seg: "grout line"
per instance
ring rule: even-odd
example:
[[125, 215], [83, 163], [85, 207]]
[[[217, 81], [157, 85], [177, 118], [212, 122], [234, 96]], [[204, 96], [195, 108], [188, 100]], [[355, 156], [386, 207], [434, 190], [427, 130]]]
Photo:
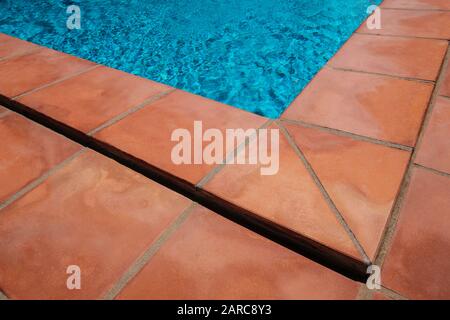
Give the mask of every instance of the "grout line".
[[355, 31], [356, 34], [366, 35], [370, 36], [387, 37], [392, 37], [407, 38], [416, 39], [433, 40], [444, 41], [448, 41], [448, 39], [444, 38], [438, 38], [419, 36], [406, 35], [392, 34], [388, 34], [372, 32], [373, 33], [367, 32]]
[[312, 167], [301, 150], [296, 143], [288, 131], [279, 121], [274, 122], [278, 125], [284, 135], [295, 152], [299, 157], [317, 186], [324, 197], [329, 206], [332, 210], [339, 222], [343, 227], [349, 236], [355, 246], [363, 258], [365, 263], [370, 263], [370, 259], [367, 255], [364, 249], [346, 222], [344, 218], [334, 203]]
[[224, 163], [218, 164], [210, 171], [196, 184], [196, 188], [202, 188], [218, 173], [233, 159], [245, 148], [247, 147], [249, 143], [255, 139], [259, 131], [260, 130], [268, 127], [268, 126], [275, 121], [272, 119], [267, 120], [262, 126], [257, 129], [257, 134], [250, 137], [246, 137], [245, 141], [240, 144], [233, 150], [232, 150], [226, 155]]
[[409, 188], [412, 171], [417, 153], [420, 148], [426, 128], [430, 120], [438, 93], [445, 74], [445, 69], [448, 64], [450, 57], [450, 49], [447, 45], [447, 51], [445, 55], [439, 71], [439, 75], [430, 100], [422, 122], [415, 147], [410, 159], [409, 163], [396, 198], [382, 236], [376, 253], [375, 264], [382, 267], [391, 246], [405, 196]]
[[88, 136], [91, 136], [104, 129], [116, 123], [126, 117], [142, 109], [148, 105], [162, 98], [163, 98], [177, 90], [175, 87], [171, 89], [163, 92], [152, 96], [141, 103], [116, 116], [94, 129], [87, 133]]
[[48, 170], [38, 178], [29, 183], [24, 187], [0, 204], [0, 210], [1, 210], [8, 206], [16, 200], [32, 190], [42, 183], [53, 174], [75, 158], [84, 152], [86, 150], [85, 146], [78, 151], [55, 166]]
[[380, 290], [376, 290], [383, 294], [395, 300], [409, 300], [408, 298], [400, 294], [393, 290], [383, 286], [382, 284]]
[[37, 47], [33, 47], [20, 52], [11, 54], [0, 58], [0, 62], [2, 62], [13, 58], [27, 55], [39, 50], [43, 48], [37, 45]]
[[11, 113], [13, 112], [9, 109], [6, 109], [6, 110], [0, 113], [0, 119], [6, 116]]
[[[412, 81], [424, 83], [434, 84], [435, 82], [436, 81], [417, 78], [407, 77], [395, 75], [386, 74], [382, 73], [366, 71], [339, 67], [336, 67], [331, 64], [327, 63], [324, 67], [342, 71], [353, 72], [365, 74], [382, 76], [403, 80]], [[331, 58], [330, 61], [331, 63]]]
[[385, 7], [380, 7], [381, 10], [390, 10], [407, 11], [421, 11], [446, 12], [450, 12], [450, 10], [442, 9], [438, 9], [428, 8], [424, 9], [416, 8], [403, 8]]
[[426, 170], [438, 175], [445, 177], [450, 178], [450, 174], [436, 169], [432, 168], [416, 163], [414, 163], [413, 166], [418, 168]]
[[85, 73], [97, 68], [101, 66], [102, 65], [97, 64], [78, 72], [69, 75], [61, 78], [57, 80], [38, 87], [25, 92], [10, 98], [12, 100], [16, 100], [23, 97], [24, 96], [31, 94], [46, 88], [57, 84]]
[[0, 300], [9, 300], [7, 296], [0, 290]]
[[[439, 97], [443, 98], [448, 99], [450, 100], [450, 96], [443, 95], [439, 95]], [[449, 81], [450, 81], [450, 80], [449, 79]]]
[[193, 201], [187, 208], [183, 210], [180, 214], [170, 226], [162, 232], [162, 234], [153, 242], [150, 245], [140, 257], [135, 261], [115, 284], [106, 294], [104, 297], [105, 300], [113, 300], [123, 289], [145, 266], [164, 244], [179, 228], [186, 220], [190, 215], [191, 211], [198, 205]]
[[373, 138], [353, 133], [337, 129], [327, 127], [298, 120], [284, 119], [280, 119], [281, 122], [290, 123], [288, 124], [298, 125], [309, 128], [312, 128], [324, 131], [356, 140], [367, 142], [392, 148], [410, 152], [413, 150], [413, 147], [408, 146], [386, 141]]

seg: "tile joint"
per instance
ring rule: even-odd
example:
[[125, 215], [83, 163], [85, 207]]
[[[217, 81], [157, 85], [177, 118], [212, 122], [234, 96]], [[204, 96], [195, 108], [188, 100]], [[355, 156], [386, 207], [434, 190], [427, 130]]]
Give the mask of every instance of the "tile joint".
[[335, 215], [339, 222], [342, 226], [364, 260], [365, 264], [370, 264], [371, 261], [364, 249], [349, 226], [329, 195], [313, 168], [303, 153], [300, 148], [295, 142], [293, 138], [288, 131], [283, 125], [280, 121], [274, 121], [279, 127], [282, 132], [297, 155], [301, 160], [310, 175], [326, 201], [328, 205]]

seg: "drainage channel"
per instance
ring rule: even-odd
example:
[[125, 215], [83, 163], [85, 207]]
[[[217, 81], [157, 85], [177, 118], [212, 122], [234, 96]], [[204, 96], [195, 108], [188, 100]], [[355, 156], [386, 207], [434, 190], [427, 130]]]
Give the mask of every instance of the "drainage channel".
[[213, 211], [222, 216], [287, 248], [351, 279], [356, 281], [365, 282], [367, 278], [366, 270], [368, 265], [361, 261], [338, 252], [313, 240], [298, 234], [231, 203], [192, 184], [120, 150], [80, 131], [47, 116], [19, 102], [0, 95], [0, 104], [7, 108], [24, 116], [78, 143], [114, 160], [127, 167]]

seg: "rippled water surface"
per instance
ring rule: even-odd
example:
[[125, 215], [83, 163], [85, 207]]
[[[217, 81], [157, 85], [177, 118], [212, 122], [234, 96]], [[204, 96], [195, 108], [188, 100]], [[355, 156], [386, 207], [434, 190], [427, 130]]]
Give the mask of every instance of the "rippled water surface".
[[[270, 117], [278, 117], [317, 72], [348, 38], [364, 19], [369, 5], [376, 4], [381, 0], [141, 0], [0, 0], [0, 31], [24, 39], [182, 89], [243, 109]], [[66, 8], [73, 3], [81, 8], [81, 30], [67, 30], [66, 25]]]

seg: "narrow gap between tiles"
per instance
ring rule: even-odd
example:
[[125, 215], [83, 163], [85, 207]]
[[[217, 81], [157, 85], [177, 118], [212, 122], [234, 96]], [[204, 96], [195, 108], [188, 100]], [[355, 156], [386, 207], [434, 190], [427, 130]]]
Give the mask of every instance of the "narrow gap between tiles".
[[187, 219], [190, 215], [193, 210], [197, 205], [194, 201], [187, 208], [182, 211], [179, 215], [160, 235], [156, 240], [152, 242], [144, 252], [137, 258], [108, 292], [104, 295], [103, 299], [108, 300], [114, 300], [117, 296], [126, 286], [145, 266], [158, 251], [169, 239], [182, 225]]
[[308, 172], [324, 198], [328, 205], [335, 215], [337, 219], [342, 226], [364, 260], [364, 262], [368, 264], [371, 262], [364, 249], [345, 220], [343, 216], [338, 209], [331, 198], [317, 175], [309, 162], [286, 128], [279, 122], [275, 122], [279, 127], [293, 149], [302, 162]]
[[434, 40], [447, 41], [447, 39], [443, 38], [436, 38], [420, 36], [406, 35], [385, 34], [383, 33], [373, 33], [357, 31], [355, 33], [357, 34], [369, 36], [382, 37], [404, 38], [409, 39], [415, 39]]
[[383, 264], [391, 246], [398, 221], [404, 200], [409, 187], [412, 171], [415, 166], [415, 159], [422, 142], [425, 130], [430, 120], [438, 93], [445, 76], [445, 71], [450, 59], [450, 42], [448, 42], [447, 50], [443, 60], [439, 71], [437, 80], [430, 98], [428, 106], [421, 124], [415, 147], [412, 153], [405, 173], [396, 198], [395, 199], [392, 209], [376, 253], [375, 264], [382, 268]]

